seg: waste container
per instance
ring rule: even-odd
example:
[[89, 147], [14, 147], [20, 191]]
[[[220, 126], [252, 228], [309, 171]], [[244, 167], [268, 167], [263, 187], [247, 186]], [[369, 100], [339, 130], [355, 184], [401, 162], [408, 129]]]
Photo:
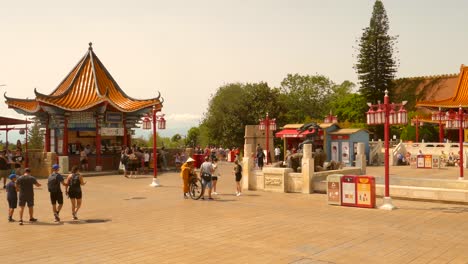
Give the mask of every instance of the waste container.
[[342, 197], [341, 201], [341, 205], [346, 206], [356, 206], [357, 201], [356, 196], [356, 178], [358, 178], [354, 175], [346, 175], [342, 177], [341, 178], [341, 184], [342, 194], [341, 192]]
[[341, 205], [341, 178], [344, 174], [332, 174], [327, 177], [327, 200], [328, 204], [335, 205]]
[[202, 154], [193, 154], [194, 163], [194, 167], [196, 168], [200, 168], [201, 165], [204, 161], [204, 155]]
[[359, 207], [371, 208], [375, 208], [376, 203], [375, 190], [375, 178], [372, 176], [357, 176], [356, 185], [356, 193], [357, 201], [356, 206]]

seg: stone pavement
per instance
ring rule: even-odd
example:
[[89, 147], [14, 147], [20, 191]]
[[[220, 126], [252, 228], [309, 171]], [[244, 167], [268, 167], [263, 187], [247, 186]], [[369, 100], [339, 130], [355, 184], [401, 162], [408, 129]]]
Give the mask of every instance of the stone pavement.
[[245, 191], [241, 197], [234, 196], [234, 177], [231, 173], [232, 164], [222, 164], [223, 172], [216, 201], [195, 201], [182, 199], [180, 176], [175, 173], [164, 173], [159, 176], [163, 187], [150, 188], [151, 177], [142, 175], [135, 179], [125, 179], [122, 175], [85, 178], [88, 184], [84, 186], [84, 198], [78, 221], [71, 221], [70, 206], [67, 199], [61, 214], [63, 224], [53, 223], [45, 180], [41, 180], [43, 187], [36, 189], [36, 216], [40, 222], [23, 226], [7, 222], [7, 204], [4, 196], [0, 205], [0, 211], [3, 217], [0, 223], [1, 263], [297, 263], [468, 263], [468, 251], [465, 243], [468, 239], [468, 206], [460, 205], [394, 200], [398, 210], [392, 211], [331, 206], [326, 204], [326, 194], [286, 194], [257, 191]]

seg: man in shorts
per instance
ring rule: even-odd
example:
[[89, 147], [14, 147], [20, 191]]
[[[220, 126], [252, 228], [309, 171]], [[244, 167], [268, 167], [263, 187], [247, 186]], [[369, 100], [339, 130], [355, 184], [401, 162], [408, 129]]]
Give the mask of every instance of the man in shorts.
[[[54, 214], [55, 222], [60, 222], [60, 219], [59, 214], [61, 209], [63, 205], [63, 193], [62, 193], [60, 184], [66, 186], [63, 176], [58, 172], [59, 168], [60, 168], [58, 164], [54, 164], [52, 167], [52, 174], [49, 176], [48, 181], [48, 189], [50, 193], [50, 200], [52, 204], [53, 214]], [[57, 208], [57, 204], [58, 202], [58, 206]]]
[[6, 178], [8, 175], [10, 171], [10, 169], [9, 171], [10, 165], [6, 156], [5, 155], [4, 151], [0, 151], [0, 179], [3, 178], [3, 189], [7, 188], [6, 187]]
[[24, 175], [19, 177], [16, 182], [16, 185], [19, 190], [19, 197], [20, 215], [20, 219], [19, 224], [23, 226], [23, 214], [25, 205], [27, 204], [29, 210], [30, 222], [35, 222], [38, 220], [33, 217], [34, 197], [34, 193], [33, 186], [39, 187], [42, 185], [37, 182], [36, 178], [30, 175], [31, 172], [29, 168], [24, 169]]
[[202, 183], [204, 186], [205, 190], [203, 195], [201, 199], [205, 200], [204, 199], [204, 195], [208, 190], [208, 198], [209, 200], [213, 200], [212, 196], [211, 198], [212, 179], [212, 175], [214, 171], [213, 165], [212, 164], [209, 160], [209, 156], [205, 156], [205, 160], [201, 165], [200, 170], [200, 174], [202, 179]]

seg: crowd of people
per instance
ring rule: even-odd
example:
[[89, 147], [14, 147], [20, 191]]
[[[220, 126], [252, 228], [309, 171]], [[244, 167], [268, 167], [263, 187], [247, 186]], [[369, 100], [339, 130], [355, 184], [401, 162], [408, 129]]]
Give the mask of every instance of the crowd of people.
[[3, 182], [3, 187], [5, 190], [6, 186], [6, 179], [9, 174], [13, 173], [17, 174], [21, 174], [22, 172], [21, 168], [22, 168], [24, 160], [22, 149], [17, 147], [15, 151], [12, 151], [8, 149], [4, 151], [0, 151], [0, 178], [2, 178]]
[[[47, 185], [50, 196], [50, 200], [52, 207], [52, 211], [54, 216], [55, 222], [60, 222], [60, 212], [62, 208], [64, 200], [61, 185], [65, 187], [65, 194], [70, 198], [72, 215], [73, 220], [78, 220], [77, 214], [81, 206], [82, 198], [82, 193], [81, 186], [86, 184], [82, 176], [79, 172], [79, 166], [73, 166], [70, 174], [65, 179], [59, 172], [60, 168], [58, 164], [54, 164], [51, 168], [52, 172], [48, 179]], [[18, 175], [14, 173], [9, 175], [10, 182], [5, 186], [9, 208], [8, 215], [8, 221], [13, 222], [17, 221], [13, 217], [15, 209], [19, 206], [19, 224], [23, 225], [24, 221], [23, 220], [24, 210], [26, 206], [28, 207], [29, 217], [29, 222], [33, 223], [39, 220], [34, 217], [34, 186], [40, 187], [41, 185], [34, 176], [31, 175], [31, 170], [25, 167], [23, 175]]]

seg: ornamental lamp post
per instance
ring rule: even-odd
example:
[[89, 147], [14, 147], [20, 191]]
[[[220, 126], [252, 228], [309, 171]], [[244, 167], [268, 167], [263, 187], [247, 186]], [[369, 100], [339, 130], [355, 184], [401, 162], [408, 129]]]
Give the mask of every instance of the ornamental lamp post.
[[386, 89], [383, 104], [378, 103], [376, 106], [371, 103], [367, 103], [370, 109], [367, 113], [367, 125], [379, 125], [384, 124], [384, 131], [385, 153], [384, 161], [385, 163], [385, 195], [383, 199], [383, 205], [378, 208], [382, 209], [387, 210], [392, 210], [396, 208], [392, 203], [392, 200], [390, 196], [389, 185], [389, 135], [390, 119], [393, 125], [402, 125], [407, 124], [407, 112], [404, 108], [404, 106], [408, 101], [404, 101], [400, 104], [389, 103], [388, 91]]
[[269, 134], [271, 129], [272, 131], [276, 130], [276, 119], [270, 119], [269, 116], [268, 111], [266, 114], [266, 118], [264, 119], [260, 119], [259, 122], [259, 129], [266, 132], [266, 151], [267, 155], [266, 156], [267, 160], [267, 164], [269, 164], [270, 160], [269, 149]]
[[164, 114], [158, 115], [157, 114], [156, 108], [157, 107], [153, 106], [152, 113], [152, 117], [146, 116], [143, 120], [142, 124], [142, 128], [147, 130], [153, 128], [153, 179], [151, 184], [149, 185], [152, 187], [156, 187], [160, 186], [159, 181], [157, 178], [157, 127], [161, 129], [165, 129], [166, 127], [166, 121], [164, 118]]
[[[463, 110], [461, 105], [460, 104], [458, 113], [451, 111], [447, 112], [445, 121], [446, 121], [446, 128], [449, 129], [458, 129], [459, 131], [459, 144], [460, 148], [459, 153], [459, 164], [460, 174], [458, 179], [460, 180], [464, 180], [464, 169], [463, 162], [464, 158], [463, 147], [463, 129], [467, 128], [468, 124], [467, 119], [468, 119], [468, 115], [463, 113]], [[439, 111], [440, 113], [440, 108]]]
[[424, 123], [423, 122], [419, 122], [419, 118], [418, 114], [414, 120], [414, 117], [411, 121], [411, 125], [414, 126], [415, 126], [415, 132], [416, 142], [419, 142], [419, 126], [423, 126]]
[[338, 117], [333, 115], [332, 116], [332, 111], [330, 109], [330, 114], [325, 117], [324, 119], [324, 123], [330, 124], [330, 123], [334, 124], [338, 123]]

